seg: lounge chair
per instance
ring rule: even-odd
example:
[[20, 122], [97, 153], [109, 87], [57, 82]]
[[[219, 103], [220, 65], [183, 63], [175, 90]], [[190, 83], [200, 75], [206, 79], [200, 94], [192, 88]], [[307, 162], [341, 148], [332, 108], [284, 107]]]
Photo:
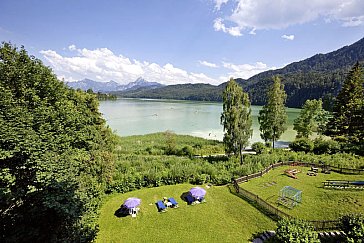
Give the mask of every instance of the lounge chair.
[[174, 198], [169, 198], [168, 200], [172, 205], [173, 208], [177, 208], [178, 206], [178, 202], [176, 202]]
[[159, 212], [163, 212], [166, 211], [166, 207], [164, 203], [161, 201], [157, 201], [156, 204], [157, 207]]
[[200, 202], [205, 202], [205, 198], [203, 197], [201, 197], [197, 200]]
[[193, 195], [188, 194], [185, 198], [187, 202], [189, 205], [193, 205], [195, 201], [195, 199], [191, 196]]
[[133, 218], [137, 216], [138, 209], [136, 208], [131, 208], [133, 209], [129, 209], [129, 213]]

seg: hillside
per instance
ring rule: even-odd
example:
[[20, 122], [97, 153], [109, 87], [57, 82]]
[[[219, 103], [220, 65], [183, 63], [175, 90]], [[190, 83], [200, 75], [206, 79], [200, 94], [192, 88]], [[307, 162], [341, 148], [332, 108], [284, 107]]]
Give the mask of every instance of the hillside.
[[[249, 93], [252, 104], [261, 105], [265, 103], [267, 87], [272, 83], [272, 76], [277, 75], [281, 77], [287, 93], [287, 106], [292, 107], [300, 107], [307, 99], [320, 98], [329, 101], [337, 94], [345, 77], [347, 72], [357, 61], [364, 62], [364, 38], [353, 44], [326, 54], [317, 54], [304, 60], [292, 63], [280, 69], [263, 72], [245, 80], [237, 78], [237, 82]], [[146, 90], [140, 89], [130, 92], [121, 92], [116, 95], [123, 97], [148, 98], [159, 98], [197, 100], [220, 101], [223, 89], [226, 83], [217, 86], [202, 84], [188, 84], [167, 86], [151, 90]]]
[[171, 85], [159, 88], [153, 90], [142, 88], [137, 89], [124, 92], [114, 92], [116, 95], [127, 98], [142, 98], [165, 99], [193, 100], [210, 101], [221, 101], [221, 95], [224, 88], [225, 84], [219, 86], [215, 86], [208, 84], [179, 84], [177, 85]]

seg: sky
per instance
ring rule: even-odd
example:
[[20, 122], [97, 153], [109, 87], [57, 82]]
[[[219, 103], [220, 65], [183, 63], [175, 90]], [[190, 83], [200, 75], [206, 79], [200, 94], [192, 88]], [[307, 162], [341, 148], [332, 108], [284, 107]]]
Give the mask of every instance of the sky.
[[86, 78], [103, 82], [112, 80], [122, 84], [132, 82], [141, 77], [148, 81], [165, 84], [196, 83], [209, 83], [215, 85], [228, 81], [230, 77], [246, 79], [258, 73], [271, 69], [281, 68], [290, 63], [305, 59], [319, 53], [327, 53], [353, 43], [364, 37], [364, 0], [166, 0], [110, 0], [106, 1], [84, 0], [69, 1], [63, 0], [42, 1], [38, 0], [0, 0], [0, 41], [10, 42], [18, 47], [24, 46], [28, 53], [42, 60], [44, 64], [52, 68], [59, 79], [68, 82], [78, 81]]

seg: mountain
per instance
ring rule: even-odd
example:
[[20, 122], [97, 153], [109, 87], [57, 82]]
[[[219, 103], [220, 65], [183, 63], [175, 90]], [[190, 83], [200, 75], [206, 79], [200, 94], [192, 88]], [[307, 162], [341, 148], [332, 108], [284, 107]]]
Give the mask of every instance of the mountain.
[[107, 92], [113, 90], [117, 90], [118, 86], [120, 86], [121, 85], [114, 81], [104, 82], [100, 82], [89, 79], [84, 79], [79, 81], [73, 82], [67, 82], [66, 84], [70, 87], [76, 89], [86, 90], [91, 89], [95, 92]]
[[[364, 38], [353, 44], [326, 54], [317, 54], [304, 60], [292, 63], [280, 69], [266, 71], [256, 75], [246, 80], [238, 78], [236, 80], [249, 95], [253, 105], [263, 105], [266, 100], [266, 94], [268, 87], [273, 83], [272, 76], [280, 76], [283, 84], [285, 85], [285, 90], [287, 94], [287, 107], [301, 107], [304, 102], [308, 99], [315, 99], [322, 98], [327, 103], [332, 102], [333, 97], [337, 95], [345, 78], [347, 73], [354, 64], [358, 61], [364, 63]], [[116, 94], [123, 97], [146, 98], [164, 98], [196, 100], [222, 101], [222, 93], [226, 83], [217, 86], [202, 84], [192, 84], [174, 85], [157, 88], [152, 90], [138, 89], [132, 91], [120, 92]]]
[[152, 89], [160, 87], [161, 87], [165, 86], [161, 84], [156, 82], [149, 82], [140, 77], [137, 80], [126, 85], [121, 85], [118, 90], [118, 91], [123, 90], [136, 90], [141, 88], [148, 89]]
[[159, 83], [155, 82], [149, 82], [140, 77], [135, 81], [125, 85], [122, 85], [114, 81], [104, 82], [100, 82], [88, 79], [84, 79], [79, 81], [73, 82], [68, 82], [67, 85], [75, 89], [81, 89], [87, 91], [85, 90], [91, 89], [95, 92], [108, 92], [123, 91], [134, 90], [142, 88], [147, 89], [152, 89], [160, 87], [164, 86], [163, 85]]

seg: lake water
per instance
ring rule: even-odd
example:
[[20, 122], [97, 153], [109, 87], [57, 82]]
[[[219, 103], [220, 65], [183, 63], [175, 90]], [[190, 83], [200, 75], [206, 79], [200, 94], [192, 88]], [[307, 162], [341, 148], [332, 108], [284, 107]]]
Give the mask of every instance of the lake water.
[[[140, 135], [170, 130], [178, 134], [183, 134], [212, 139], [222, 140], [223, 136], [223, 128], [220, 124], [220, 118], [222, 111], [222, 103], [212, 102], [185, 101], [165, 100], [135, 99], [117, 99], [119, 100], [100, 101], [100, 111], [110, 127], [120, 136]], [[294, 140], [296, 133], [293, 129], [293, 121], [299, 114], [300, 109], [287, 108], [288, 118], [288, 129], [282, 136], [280, 140], [281, 142]], [[261, 141], [257, 116], [261, 106], [252, 106], [253, 128], [253, 136], [249, 143]]]

